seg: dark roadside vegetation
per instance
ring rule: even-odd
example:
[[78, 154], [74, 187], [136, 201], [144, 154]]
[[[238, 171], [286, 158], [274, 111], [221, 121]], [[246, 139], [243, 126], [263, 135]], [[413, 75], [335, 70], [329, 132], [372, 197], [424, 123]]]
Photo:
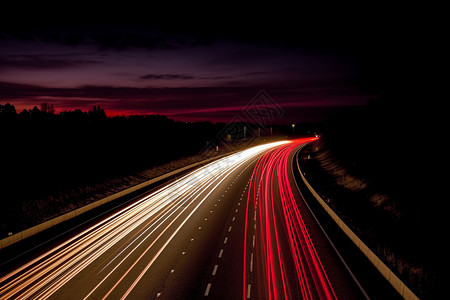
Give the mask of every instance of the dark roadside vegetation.
[[[203, 122], [195, 123], [177, 122], [161, 115], [140, 115], [108, 117], [103, 109], [95, 107], [89, 112], [77, 110], [55, 113], [52, 105], [44, 103], [38, 107], [18, 113], [13, 105], [7, 103], [0, 106], [0, 127], [1, 131], [0, 150], [1, 165], [0, 172], [0, 239], [13, 234], [137, 184], [185, 166], [216, 156], [257, 144], [288, 132], [292, 128], [274, 127], [270, 130], [258, 129], [255, 125], [244, 123], [232, 124]], [[242, 126], [246, 126], [245, 135]]]
[[447, 214], [440, 177], [444, 174], [441, 170], [444, 158], [438, 142], [443, 137], [436, 137], [437, 128], [434, 124], [429, 110], [411, 103], [402, 103], [386, 97], [370, 101], [367, 106], [345, 109], [335, 115], [324, 124], [322, 137], [307, 147], [302, 155], [301, 164], [308, 180], [321, 196], [350, 227], [390, 268], [421, 299], [441, 299], [445, 292], [444, 275], [447, 271], [443, 266], [443, 262], [446, 258], [445, 243], [447, 233], [443, 230]]
[[108, 118], [102, 108], [95, 107], [89, 112], [79, 110], [67, 111], [56, 114], [51, 106], [47, 104], [17, 113], [11, 104], [0, 105], [1, 151], [2, 162], [0, 183], [1, 187], [0, 237], [4, 237], [35, 225], [46, 220], [106, 196], [110, 193], [159, 175], [147, 170], [171, 161], [194, 155], [205, 145], [205, 141], [211, 140], [223, 125], [214, 125], [209, 123], [191, 124], [176, 122], [161, 115], [120, 117]]

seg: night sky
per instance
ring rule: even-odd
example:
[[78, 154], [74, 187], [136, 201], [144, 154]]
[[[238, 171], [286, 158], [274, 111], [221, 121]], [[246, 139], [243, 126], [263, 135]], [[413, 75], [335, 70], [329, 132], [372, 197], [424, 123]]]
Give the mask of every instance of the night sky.
[[367, 104], [368, 100], [393, 91], [399, 92], [423, 79], [415, 73], [425, 68], [422, 61], [424, 45], [433, 39], [420, 20], [407, 7], [346, 7], [315, 7], [279, 5], [249, 5], [246, 9], [239, 5], [217, 3], [213, 5], [148, 7], [132, 3], [111, 4], [94, 8], [82, 3], [57, 7], [43, 7], [40, 3], [26, 10], [16, 7], [10, 10], [9, 19], [1, 21], [0, 38], [0, 103], [12, 103], [18, 112], [46, 102], [54, 105], [56, 112], [77, 109], [87, 110], [99, 104], [109, 116], [137, 114], [162, 114], [179, 121], [197, 121], [228, 122], [241, 113], [259, 91], [264, 90], [283, 111], [283, 116], [274, 123], [309, 122], [322, 121], [336, 109]]

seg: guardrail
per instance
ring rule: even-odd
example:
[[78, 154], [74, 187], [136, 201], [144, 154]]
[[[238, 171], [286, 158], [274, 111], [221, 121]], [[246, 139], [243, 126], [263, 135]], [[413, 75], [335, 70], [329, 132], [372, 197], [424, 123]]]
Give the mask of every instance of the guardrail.
[[78, 208], [54, 218], [32, 227], [12, 235], [0, 240], [0, 250], [16, 243], [41, 232], [63, 222], [78, 216], [95, 208], [119, 198], [146, 187], [157, 182], [170, 177], [187, 170], [195, 167], [223, 157], [230, 154], [235, 153], [233, 152], [220, 155], [195, 163], [170, 172], [131, 187], [82, 207]]
[[297, 166], [301, 177], [303, 181], [307, 187], [314, 197], [330, 216], [341, 229], [352, 241], [369, 260], [383, 276], [404, 299], [410, 300], [414, 300], [419, 299], [384, 263], [378, 258], [376, 254], [369, 249], [361, 240], [339, 217], [318, 194], [312, 187], [307, 180], [304, 175], [301, 169], [297, 158]]

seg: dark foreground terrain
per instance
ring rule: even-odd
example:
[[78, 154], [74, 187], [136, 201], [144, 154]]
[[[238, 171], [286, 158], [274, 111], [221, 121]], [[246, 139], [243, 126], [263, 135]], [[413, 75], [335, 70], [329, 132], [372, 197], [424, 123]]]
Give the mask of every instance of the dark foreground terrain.
[[415, 119], [416, 114], [409, 112], [405, 115], [406, 107], [390, 105], [389, 99], [381, 99], [370, 102], [368, 106], [342, 112], [330, 120], [321, 139], [309, 145], [303, 153], [301, 163], [311, 184], [338, 214], [354, 231], [421, 299], [440, 299], [444, 292], [442, 260], [445, 254], [442, 245], [446, 234], [441, 229], [446, 218], [442, 196], [439, 175], [436, 171], [442, 161], [442, 156], [438, 154], [436, 140], [432, 138], [434, 132], [430, 131], [425, 119]]

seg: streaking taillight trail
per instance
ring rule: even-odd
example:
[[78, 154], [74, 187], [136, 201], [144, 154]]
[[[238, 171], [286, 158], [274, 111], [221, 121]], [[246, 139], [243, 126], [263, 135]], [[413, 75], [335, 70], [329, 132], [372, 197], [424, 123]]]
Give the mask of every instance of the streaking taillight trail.
[[[250, 181], [250, 188], [247, 200], [247, 219], [245, 223], [245, 237], [248, 233], [250, 224], [254, 223], [256, 241], [250, 248], [253, 248], [251, 256], [251, 270], [249, 270], [248, 254], [249, 246], [246, 238], [244, 244], [243, 299], [248, 299], [250, 295], [250, 283], [249, 276], [253, 276], [251, 281], [256, 283], [260, 299], [337, 299], [336, 295], [315, 248], [304, 222], [289, 181], [288, 172], [289, 156], [301, 145], [318, 138], [303, 138], [279, 146], [268, 151], [259, 158]], [[253, 215], [254, 222], [248, 218]], [[249, 211], [252, 206], [254, 211]], [[253, 268], [256, 272], [250, 272]]]

